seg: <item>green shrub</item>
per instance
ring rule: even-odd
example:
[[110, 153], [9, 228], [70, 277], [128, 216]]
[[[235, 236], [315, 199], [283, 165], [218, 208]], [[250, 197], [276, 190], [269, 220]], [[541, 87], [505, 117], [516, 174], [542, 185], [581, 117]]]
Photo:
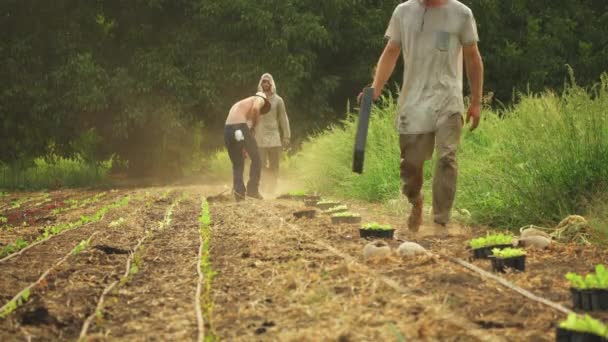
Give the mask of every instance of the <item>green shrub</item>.
[[85, 162], [79, 155], [72, 158], [67, 158], [52, 156], [47, 158], [36, 158], [29, 164], [25, 166], [16, 164], [12, 165], [4, 165], [0, 164], [0, 188], [15, 189], [41, 189], [63, 187], [79, 187], [96, 185], [102, 183], [107, 176], [112, 166], [112, 159], [99, 163], [93, 163]]
[[[608, 192], [608, 151], [608, 74], [591, 90], [585, 90], [572, 83], [559, 95], [549, 91], [542, 94], [522, 95], [518, 103], [511, 108], [499, 112], [484, 108], [480, 127], [475, 132], [464, 129], [459, 152], [459, 178], [455, 208], [470, 211], [472, 223], [514, 227], [530, 224], [555, 224], [567, 215], [599, 212], [608, 218], [608, 208], [590, 206], [594, 198], [605, 197]], [[398, 136], [394, 126], [395, 102], [389, 98], [374, 106], [370, 121], [365, 160], [364, 172], [361, 176], [351, 171], [353, 147], [356, 128], [356, 118], [352, 116], [314, 136], [306, 143], [293, 162], [297, 167], [300, 180], [309, 188], [331, 195], [370, 201], [394, 200], [400, 194]], [[434, 162], [428, 161], [424, 171], [426, 199], [430, 203], [430, 183]]]

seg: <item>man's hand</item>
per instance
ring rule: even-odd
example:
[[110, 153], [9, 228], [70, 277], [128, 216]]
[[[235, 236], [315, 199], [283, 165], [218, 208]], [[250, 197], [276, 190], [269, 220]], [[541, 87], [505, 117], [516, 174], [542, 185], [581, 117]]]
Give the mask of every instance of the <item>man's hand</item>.
[[290, 143], [290, 139], [288, 138], [283, 138], [282, 140], [282, 144], [284, 148], [288, 147]]
[[[373, 101], [375, 101], [379, 99], [381, 95], [382, 89], [374, 88], [373, 99]], [[363, 96], [363, 91], [361, 91], [357, 97], [357, 103], [360, 104], [362, 96]]]
[[478, 127], [480, 119], [480, 115], [481, 107], [479, 103], [472, 103], [469, 107], [467, 112], [466, 119], [466, 123], [469, 123], [471, 120], [471, 126], [470, 131], [474, 130]]

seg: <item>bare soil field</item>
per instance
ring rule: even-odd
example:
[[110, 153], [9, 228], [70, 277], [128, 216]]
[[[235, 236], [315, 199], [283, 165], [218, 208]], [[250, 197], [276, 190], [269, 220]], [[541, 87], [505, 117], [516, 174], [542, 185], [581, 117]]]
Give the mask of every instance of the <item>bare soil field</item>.
[[[562, 311], [530, 299], [453, 261], [459, 259], [491, 272], [489, 260], [473, 260], [466, 241], [487, 232], [483, 228], [454, 226], [446, 237], [428, 225], [415, 235], [404, 229], [406, 218], [387, 214], [379, 205], [345, 202], [367, 222], [387, 223], [398, 229], [394, 239], [386, 240], [393, 254], [379, 261], [364, 260], [363, 247], [371, 241], [359, 237], [359, 224], [335, 224], [318, 209], [314, 218], [295, 218], [293, 213], [305, 208], [303, 201], [282, 199], [234, 201], [221, 196], [210, 203], [211, 224], [207, 226], [201, 220], [205, 198], [222, 191], [216, 187], [190, 186], [97, 191], [66, 191], [8, 194], [0, 199], [0, 242], [4, 254], [0, 259], [0, 341], [194, 341], [199, 340], [260, 341], [553, 341], [557, 323], [566, 317]], [[514, 285], [571, 310], [569, 283], [563, 277], [568, 272], [588, 273], [598, 263], [608, 264], [608, 254], [602, 247], [555, 243], [546, 250], [528, 250], [526, 271], [496, 274]], [[433, 254], [402, 258], [395, 251], [402, 241], [415, 241]], [[203, 227], [211, 233], [205, 249], [209, 252], [208, 265], [201, 259]], [[607, 321], [608, 314], [593, 312], [593, 316]], [[14, 249], [8, 248], [19, 240], [25, 243]], [[204, 313], [197, 321], [197, 311]], [[203, 267], [209, 272], [198, 274]]]

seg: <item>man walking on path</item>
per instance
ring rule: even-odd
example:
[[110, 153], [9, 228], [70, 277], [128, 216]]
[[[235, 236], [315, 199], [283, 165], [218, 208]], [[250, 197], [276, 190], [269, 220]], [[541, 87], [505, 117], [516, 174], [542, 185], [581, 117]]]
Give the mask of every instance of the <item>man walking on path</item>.
[[258, 86], [258, 91], [264, 93], [267, 97], [271, 105], [271, 109], [269, 113], [261, 117], [255, 136], [259, 149], [261, 162], [263, 170], [262, 175], [262, 185], [265, 191], [269, 193], [274, 193], [276, 187], [279, 169], [279, 164], [282, 152], [282, 147], [286, 147], [289, 143], [290, 139], [290, 126], [283, 99], [277, 94], [275, 82], [271, 74], [266, 73], [261, 76]]
[[[251, 96], [240, 101], [234, 104], [231, 108], [225, 123], [224, 134], [224, 140], [232, 164], [233, 174], [233, 189], [236, 201], [244, 199], [246, 195], [253, 198], [262, 199], [258, 189], [260, 180], [261, 167], [257, 144], [251, 131], [258, 125], [261, 115], [270, 112], [271, 105], [263, 92], [258, 92], [255, 96]], [[243, 178], [244, 167], [244, 151], [251, 157], [250, 174], [246, 189]]]
[[471, 100], [466, 116], [466, 122], [471, 121], [471, 131], [479, 125], [483, 83], [483, 63], [477, 46], [478, 38], [476, 24], [472, 11], [458, 0], [409, 0], [397, 6], [391, 18], [385, 35], [388, 41], [376, 67], [373, 83], [374, 99], [378, 99], [386, 82], [392, 74], [398, 58], [403, 50], [404, 66], [403, 84], [399, 96], [396, 117], [396, 123], [399, 134], [401, 156], [400, 169], [401, 178], [404, 184], [402, 191], [412, 205], [412, 210], [408, 220], [408, 228], [417, 232], [422, 222], [423, 196], [421, 192], [423, 181], [423, 163], [432, 157], [434, 148], [438, 156], [433, 182], [433, 221], [442, 227], [447, 227], [456, 191], [457, 171], [456, 153], [463, 124], [462, 114], [464, 110], [463, 91], [463, 56], [471, 93]]

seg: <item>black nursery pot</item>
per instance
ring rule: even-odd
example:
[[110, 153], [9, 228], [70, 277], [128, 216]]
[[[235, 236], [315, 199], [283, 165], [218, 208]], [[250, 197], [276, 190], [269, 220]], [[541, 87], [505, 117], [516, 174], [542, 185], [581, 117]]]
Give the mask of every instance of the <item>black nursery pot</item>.
[[293, 213], [294, 217], [299, 218], [314, 218], [316, 214], [316, 210], [312, 209], [308, 210], [303, 210], [297, 211]]
[[571, 288], [570, 290], [572, 297], [572, 301], [574, 309], [579, 309], [587, 311], [597, 311], [608, 310], [608, 289], [581, 289]]
[[336, 217], [332, 216], [331, 220], [333, 224], [343, 224], [341, 223], [349, 224], [353, 224], [360, 223], [361, 221], [361, 217], [359, 216], [340, 216]]
[[494, 245], [480, 248], [472, 250], [473, 256], [474, 258], [479, 259], [486, 259], [492, 255], [492, 249], [496, 248], [501, 249], [512, 247], [514, 247], [510, 244], [503, 244], [501, 245]]
[[565, 329], [561, 328], [557, 328], [556, 333], [556, 342], [607, 342], [608, 340], [598, 335], [588, 333], [584, 333]]
[[383, 238], [392, 239], [394, 235], [394, 229], [386, 230], [377, 230], [360, 228], [359, 230], [361, 239], [362, 238]]
[[508, 258], [504, 258], [490, 257], [492, 265], [492, 270], [499, 272], [505, 272], [507, 268], [512, 268], [521, 271], [525, 271], [525, 265], [526, 255], [516, 257]]

